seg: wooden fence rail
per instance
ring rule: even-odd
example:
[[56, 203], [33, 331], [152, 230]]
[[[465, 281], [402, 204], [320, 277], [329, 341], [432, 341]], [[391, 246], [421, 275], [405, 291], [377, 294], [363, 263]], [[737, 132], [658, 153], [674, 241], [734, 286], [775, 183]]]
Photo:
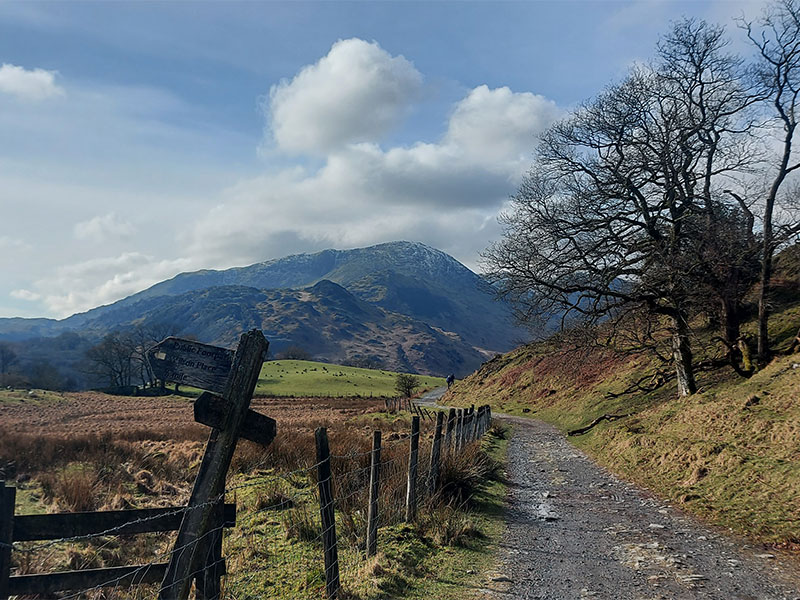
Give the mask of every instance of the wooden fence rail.
[[[48, 540], [81, 541], [108, 535], [122, 536], [154, 532], [180, 531], [191, 518], [191, 512], [201, 508], [194, 505], [160, 508], [35, 515], [14, 515], [16, 489], [0, 481], [0, 600], [6, 600], [13, 595], [46, 595], [69, 590], [85, 591], [106, 586], [123, 587], [162, 582], [161, 597], [178, 598], [178, 592], [165, 587], [163, 583], [172, 571], [167, 562], [27, 575], [11, 575], [11, 552], [13, 543]], [[433, 412], [408, 402], [405, 406], [413, 413], [410, 431], [405, 510], [405, 521], [414, 522], [421, 495], [435, 496], [441, 487], [441, 463], [448, 456], [460, 453], [469, 443], [479, 441], [491, 426], [491, 409], [487, 406]], [[322, 427], [316, 431], [316, 464], [325, 570], [325, 595], [332, 600], [340, 594], [340, 575], [335, 512], [337, 506], [327, 431]], [[205, 535], [197, 541], [198, 547], [193, 553], [200, 558], [192, 575], [198, 600], [217, 600], [221, 593], [221, 578], [226, 572], [222, 549], [222, 530], [236, 525], [236, 505], [216, 502], [211, 511]], [[367, 525], [366, 556], [374, 555], [378, 549], [379, 506], [382, 481], [381, 466], [381, 432], [375, 430], [371, 452]], [[428, 473], [419, 475], [420, 424], [427, 414], [428, 419], [435, 420]], [[274, 422], [263, 419], [264, 425], [251, 435], [266, 444], [275, 434]], [[220, 420], [213, 416], [214, 426]]]
[[[85, 540], [108, 535], [129, 535], [156, 532], [177, 531], [185, 514], [190, 509], [186, 506], [145, 509], [28, 515], [14, 515], [15, 488], [0, 483], [0, 541], [5, 544], [0, 550], [0, 600], [6, 600], [11, 595], [46, 594], [69, 590], [84, 590], [108, 586], [123, 587], [160, 582], [166, 572], [167, 563], [160, 563], [10, 576], [10, 543], [52, 540]], [[218, 527], [231, 528], [236, 524], [236, 505], [229, 502], [215, 518]], [[225, 572], [223, 558], [214, 556], [214, 564], [203, 570], [202, 574], [211, 569], [219, 579]]]

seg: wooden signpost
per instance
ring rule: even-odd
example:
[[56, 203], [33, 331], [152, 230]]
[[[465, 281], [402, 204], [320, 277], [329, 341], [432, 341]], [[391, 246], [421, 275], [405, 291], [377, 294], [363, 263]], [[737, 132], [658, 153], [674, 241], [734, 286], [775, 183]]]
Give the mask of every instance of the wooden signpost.
[[232, 350], [174, 337], [168, 337], [151, 349], [148, 353], [148, 360], [155, 376], [163, 381], [193, 386], [216, 393], [223, 393], [232, 367], [234, 355]]
[[[276, 435], [275, 421], [248, 409], [269, 343], [259, 330], [253, 330], [242, 335], [235, 354], [229, 350], [178, 338], [167, 338], [147, 354], [157, 378], [196, 387], [218, 394], [203, 393], [195, 403], [195, 420], [213, 427], [211, 432], [189, 502], [180, 527], [160, 589], [159, 600], [184, 600], [188, 597], [194, 574], [203, 570], [201, 564], [211, 545], [219, 545], [219, 525], [216, 521], [217, 507], [224, 500], [226, 475], [239, 437], [245, 437], [264, 445], [269, 444]], [[209, 589], [207, 581], [202, 594], [205, 598], [218, 598], [219, 589]]]

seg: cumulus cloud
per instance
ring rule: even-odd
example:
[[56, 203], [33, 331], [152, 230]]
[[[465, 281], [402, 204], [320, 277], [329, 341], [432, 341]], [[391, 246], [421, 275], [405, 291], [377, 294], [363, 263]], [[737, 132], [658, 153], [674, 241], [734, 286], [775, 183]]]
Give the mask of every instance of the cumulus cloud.
[[98, 242], [102, 242], [112, 238], [123, 238], [131, 236], [135, 232], [135, 228], [132, 224], [116, 215], [117, 214], [112, 212], [105, 215], [98, 215], [89, 220], [77, 223], [74, 227], [74, 234], [77, 239]]
[[56, 71], [50, 71], [38, 68], [30, 70], [12, 64], [4, 63], [0, 68], [0, 92], [15, 96], [21, 99], [38, 101], [57, 96], [63, 95], [64, 90], [55, 83]]
[[[479, 85], [456, 103], [438, 142], [383, 148], [374, 143], [349, 143], [329, 151], [321, 168], [312, 170], [296, 167], [241, 182], [226, 192], [221, 204], [195, 225], [189, 253], [222, 263], [221, 256], [239, 265], [293, 252], [332, 247], [350, 247], [398, 239], [420, 240], [448, 251], [461, 251], [463, 256], [473, 255], [497, 236], [496, 216], [528, 167], [537, 136], [559, 116], [559, 110], [553, 102], [532, 93], [516, 93], [505, 87], [494, 89]], [[464, 239], [469, 239], [470, 253], [465, 251]]]
[[36, 301], [40, 299], [41, 295], [35, 292], [25, 289], [15, 289], [10, 292], [10, 296], [13, 298], [26, 301]]
[[291, 152], [322, 153], [352, 142], [375, 141], [397, 124], [419, 92], [422, 84], [422, 76], [411, 63], [402, 56], [393, 57], [374, 42], [370, 43], [359, 39], [349, 39], [336, 42], [327, 55], [314, 64], [305, 67], [290, 81], [283, 81], [270, 90], [268, 109], [271, 132], [279, 148]]
[[462, 149], [467, 157], [478, 162], [487, 163], [495, 161], [502, 165], [507, 161], [529, 161], [536, 137], [558, 118], [560, 111], [556, 104], [542, 96], [529, 93], [514, 93], [507, 87], [491, 89], [483, 85], [472, 90], [457, 106], [450, 120], [444, 143]]

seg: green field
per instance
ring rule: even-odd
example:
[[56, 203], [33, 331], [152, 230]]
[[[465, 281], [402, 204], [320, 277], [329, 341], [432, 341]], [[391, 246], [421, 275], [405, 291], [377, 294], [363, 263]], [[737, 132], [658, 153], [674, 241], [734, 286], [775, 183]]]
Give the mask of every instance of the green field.
[[[343, 366], [303, 360], [276, 360], [264, 363], [255, 394], [265, 396], [393, 396], [397, 395], [395, 388], [396, 372]], [[445, 385], [445, 380], [439, 377], [419, 376], [420, 386], [417, 391], [428, 390]]]

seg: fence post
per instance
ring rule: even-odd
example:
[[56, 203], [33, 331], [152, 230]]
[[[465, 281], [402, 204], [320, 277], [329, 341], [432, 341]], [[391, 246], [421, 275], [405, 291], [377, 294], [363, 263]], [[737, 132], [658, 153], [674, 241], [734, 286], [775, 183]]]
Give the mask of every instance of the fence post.
[[335, 526], [334, 501], [332, 489], [332, 480], [330, 454], [327, 432], [326, 428], [322, 427], [315, 430], [317, 472], [324, 557], [327, 598], [332, 599], [337, 598], [340, 586], [337, 541]]
[[188, 596], [194, 573], [198, 568], [200, 555], [198, 542], [208, 531], [209, 524], [217, 500], [224, 497], [226, 475], [235, 450], [241, 427], [245, 420], [265, 355], [269, 345], [260, 330], [253, 330], [242, 335], [237, 349], [223, 395], [229, 407], [219, 427], [212, 429], [206, 448], [182, 522], [158, 596], [159, 600], [185, 600]]
[[221, 578], [224, 572], [224, 564], [222, 554], [222, 549], [224, 518], [224, 501], [220, 501], [215, 509], [214, 515], [209, 522], [209, 531], [207, 545], [205, 568], [196, 577], [196, 600], [219, 600], [221, 593]]
[[0, 480], [0, 600], [7, 600], [9, 593], [9, 583], [11, 564], [11, 546], [13, 539], [13, 524], [15, 508], [16, 487], [6, 487], [4, 480]]
[[479, 429], [481, 416], [482, 416], [481, 407], [479, 407], [473, 418], [472, 431], [472, 436], [473, 440], [478, 440], [480, 437], [480, 433]]
[[409, 464], [407, 486], [405, 521], [409, 523], [413, 522], [416, 518], [417, 500], [417, 481], [418, 459], [418, 449], [420, 425], [420, 419], [416, 416], [412, 418], [411, 429]]
[[429, 475], [429, 491], [430, 497], [434, 495], [438, 488], [441, 450], [442, 430], [444, 412], [438, 411], [437, 416], [434, 437], [431, 453], [431, 459]]
[[368, 516], [367, 533], [367, 557], [375, 555], [377, 551], [378, 508], [378, 503], [380, 476], [381, 431], [376, 429], [373, 433], [373, 443], [371, 457], [370, 486]]
[[452, 450], [451, 446], [452, 442], [453, 430], [455, 426], [455, 416], [456, 412], [454, 408], [449, 408], [448, 414], [445, 437], [445, 451], [449, 454]]
[[456, 421], [454, 434], [454, 451], [459, 452], [461, 448], [461, 431], [463, 423], [463, 409], [458, 408], [460, 409], [456, 409]]

